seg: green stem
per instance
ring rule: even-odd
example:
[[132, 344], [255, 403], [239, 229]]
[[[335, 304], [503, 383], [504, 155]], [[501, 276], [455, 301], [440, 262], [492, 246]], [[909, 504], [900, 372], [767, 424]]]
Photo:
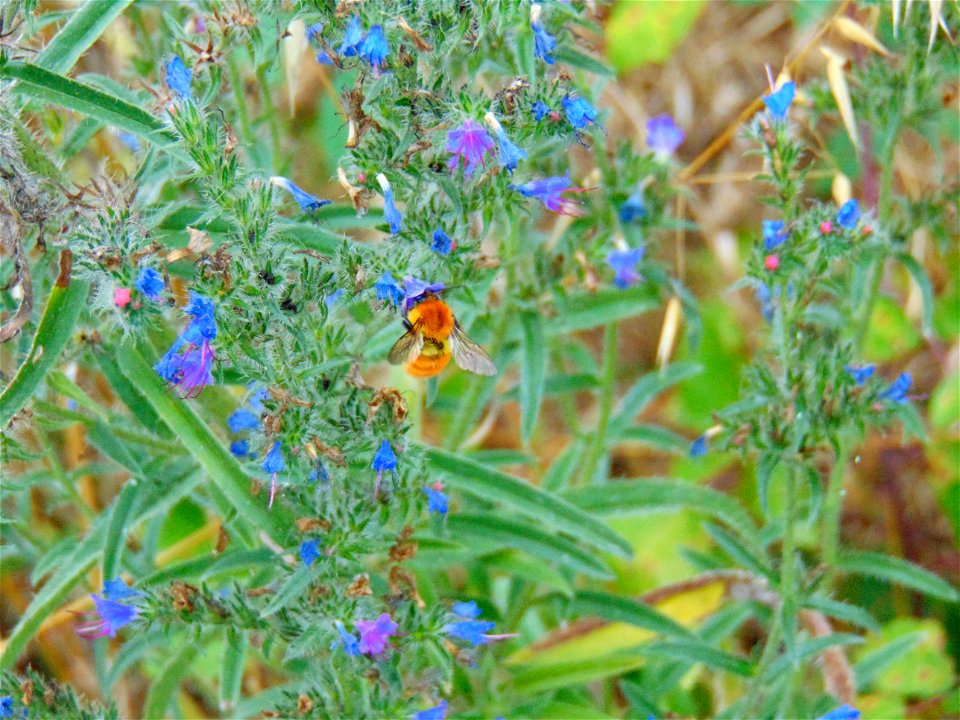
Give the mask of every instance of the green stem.
[[271, 138], [272, 154], [272, 165], [276, 165], [281, 156], [281, 145], [280, 130], [277, 116], [276, 109], [273, 103], [269, 84], [266, 75], [266, 66], [261, 66], [257, 71], [258, 83], [263, 90], [262, 94], [264, 106], [264, 112], [269, 125]]
[[604, 332], [603, 364], [600, 394], [600, 413], [597, 426], [592, 437], [592, 443], [588, 451], [588, 455], [585, 461], [581, 478], [582, 484], [591, 484], [596, 473], [600, 462], [606, 451], [606, 437], [612, 406], [617, 358], [617, 326], [615, 322], [606, 324]]
[[227, 58], [230, 83], [234, 92], [234, 97], [242, 139], [247, 146], [251, 147], [255, 144], [255, 140], [243, 91], [243, 82], [236, 53], [230, 53]]
[[774, 660], [778, 652], [782, 633], [782, 614], [779, 608], [773, 608], [773, 618], [768, 637], [759, 661], [755, 675], [749, 687], [745, 709], [745, 717], [757, 717], [756, 709], [761, 699], [761, 692], [764, 686], [764, 677], [769, 667]]
[[822, 563], [827, 569], [827, 584], [832, 584], [834, 573], [833, 567], [838, 555], [839, 547], [840, 521], [843, 492], [843, 483], [848, 457], [848, 451], [839, 439], [840, 443], [832, 470], [825, 500], [822, 527]]
[[[782, 548], [780, 583], [782, 626], [792, 629], [795, 636], [796, 630], [796, 623], [795, 619], [798, 605], [797, 590], [796, 546], [795, 529], [796, 503], [796, 467], [792, 464], [787, 467], [784, 514], [785, 525]], [[790, 684], [785, 689], [784, 706], [789, 707]], [[791, 667], [791, 672], [796, 668]]]

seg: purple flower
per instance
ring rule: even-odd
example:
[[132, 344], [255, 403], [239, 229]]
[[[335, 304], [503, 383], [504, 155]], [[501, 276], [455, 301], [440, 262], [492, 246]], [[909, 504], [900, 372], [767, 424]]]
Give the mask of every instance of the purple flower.
[[838, 211], [836, 218], [838, 224], [847, 229], [853, 229], [857, 224], [862, 214], [858, 201], [855, 199], [848, 199], [841, 207]]
[[543, 102], [538, 100], [532, 105], [531, 112], [533, 113], [535, 120], [540, 121], [547, 114], [551, 112], [551, 109]]
[[543, 61], [548, 64], [554, 64], [554, 60], [551, 54], [555, 47], [556, 41], [554, 37], [547, 32], [541, 21], [542, 6], [538, 3], [532, 3], [530, 13], [530, 26], [534, 34], [535, 46], [535, 57]]
[[112, 601], [119, 601], [141, 596], [145, 593], [131, 588], [122, 578], [115, 578], [104, 583], [104, 588], [102, 593], [105, 598]]
[[363, 40], [363, 31], [360, 17], [355, 15], [350, 19], [341, 44], [337, 51], [341, 56], [348, 57], [358, 55], [359, 47]]
[[494, 146], [494, 141], [482, 127], [471, 119], [467, 119], [461, 126], [449, 132], [445, 152], [452, 154], [447, 163], [448, 169], [455, 171], [459, 166], [462, 159], [465, 166], [464, 177], [471, 177], [478, 164], [484, 165], [484, 153], [491, 153]]
[[678, 127], [670, 115], [665, 114], [649, 119], [646, 124], [647, 133], [646, 144], [659, 155], [669, 156], [683, 143], [685, 136], [683, 130]]
[[436, 512], [444, 516], [448, 511], [448, 496], [438, 490], [431, 487], [424, 487], [423, 492], [428, 496], [428, 512]]
[[644, 253], [644, 247], [632, 249], [616, 250], [610, 252], [606, 259], [607, 264], [615, 271], [614, 285], [621, 289], [626, 289], [642, 279], [635, 269], [636, 265], [642, 260]]
[[571, 182], [568, 171], [565, 176], [555, 176], [532, 181], [520, 186], [512, 185], [513, 189], [527, 197], [533, 197], [540, 200], [549, 210], [565, 215], [578, 216], [583, 214], [580, 202], [567, 198], [562, 197], [562, 192], [586, 192], [585, 188], [571, 187]]
[[[210, 370], [214, 356], [208, 340], [203, 338], [198, 346], [184, 339], [190, 331], [189, 330], [175, 340], [173, 345], [154, 367], [155, 371], [171, 386], [176, 388], [179, 396], [183, 398], [197, 397], [206, 385], [214, 381]], [[181, 354], [180, 350], [185, 347], [186, 351]]]
[[792, 81], [787, 81], [779, 86], [775, 91], [768, 95], [763, 96], [763, 101], [767, 107], [772, 118], [777, 121], [781, 121], [785, 120], [789, 108], [794, 98], [796, 90], [796, 84]]
[[646, 211], [643, 200], [643, 191], [639, 189], [632, 193], [620, 207], [618, 212], [621, 222], [626, 223], [630, 223], [637, 219], [645, 217]]
[[571, 98], [568, 96], [563, 98], [561, 102], [568, 120], [575, 129], [579, 130], [585, 128], [588, 124], [596, 122], [598, 111], [589, 102], [582, 98]]
[[229, 447], [231, 453], [237, 458], [244, 459], [250, 456], [254, 456], [249, 450], [249, 442], [245, 439], [240, 439], [231, 443]]
[[374, 621], [356, 621], [356, 628], [360, 635], [359, 646], [360, 652], [373, 656], [378, 656], [385, 651], [389, 637], [395, 634], [398, 626], [387, 613], [383, 613]]
[[787, 238], [787, 233], [784, 221], [780, 220], [764, 220], [762, 224], [762, 231], [766, 250], [771, 251], [783, 243]]
[[336, 640], [331, 644], [330, 649], [332, 650], [339, 646], [343, 647], [346, 654], [350, 656], [356, 656], [360, 654], [360, 650], [358, 638], [354, 635], [347, 632], [342, 622], [336, 622], [335, 626], [340, 636], [340, 640]]
[[281, 443], [278, 439], [274, 444], [269, 452], [268, 452], [262, 465], [263, 470], [271, 475], [271, 488], [268, 507], [272, 507], [275, 497], [277, 489], [277, 474], [286, 468], [281, 449]]
[[694, 440], [689, 449], [689, 456], [692, 458], [698, 458], [706, 455], [708, 451], [708, 437], [704, 434]]
[[912, 379], [910, 374], [906, 372], [898, 376], [887, 389], [880, 393], [879, 398], [904, 404], [909, 400], [907, 395], [912, 383]]
[[379, 72], [383, 65], [385, 60], [389, 53], [389, 47], [382, 29], [381, 25], [374, 25], [368, 32], [360, 44], [358, 51], [358, 55], [372, 66], [375, 72]]
[[115, 637], [117, 631], [137, 618], [139, 614], [138, 608], [130, 606], [93, 594], [92, 598], [96, 607], [96, 613], [99, 618], [79, 627], [76, 632], [84, 637], [93, 638], [104, 636]]
[[182, 60], [179, 56], [174, 56], [165, 64], [165, 82], [170, 89], [179, 100], [193, 101], [191, 90], [192, 71], [186, 67]]
[[374, 498], [378, 497], [379, 490], [384, 471], [394, 471], [396, 467], [397, 459], [388, 440], [382, 440], [381, 444], [375, 455], [372, 465], [372, 467], [377, 473]]
[[284, 190], [291, 194], [299, 206], [302, 212], [307, 213], [311, 213], [333, 201], [321, 199], [301, 189], [288, 179], [283, 177], [274, 176], [269, 179], [271, 184]]
[[445, 233], [443, 229], [438, 229], [433, 232], [432, 239], [431, 249], [436, 252], [442, 255], [448, 255], [452, 249], [452, 239]]
[[159, 294], [164, 288], [165, 284], [160, 274], [152, 268], [143, 268], [139, 274], [134, 286], [139, 291], [152, 301], [157, 301]]
[[425, 710], [417, 712], [412, 715], [413, 720], [444, 720], [446, 715], [447, 705], [446, 700], [442, 700], [438, 706]]
[[259, 428], [260, 424], [259, 418], [250, 411], [243, 409], [239, 409], [232, 413], [228, 419], [228, 424], [229, 428], [232, 433], [238, 433], [247, 430], [255, 430]]
[[422, 296], [428, 293], [436, 293], [445, 289], [444, 283], [435, 283], [429, 284], [421, 280], [408, 275], [404, 280], [405, 291], [405, 309], [408, 310], [415, 305]]
[[308, 568], [320, 557], [320, 541], [316, 539], [310, 539], [301, 543], [299, 550], [299, 554], [301, 559]]
[[474, 601], [465, 601], [463, 602], [458, 602], [453, 604], [452, 609], [453, 613], [464, 618], [474, 619], [480, 616], [481, 611], [476, 602]]
[[384, 194], [384, 215], [393, 234], [397, 234], [401, 232], [402, 228], [402, 217], [395, 204], [390, 184], [384, 173], [380, 173], [376, 176]]
[[387, 301], [394, 305], [398, 305], [405, 299], [405, 293], [403, 289], [392, 276], [388, 271], [381, 276], [374, 286], [378, 300]]
[[848, 704], [845, 704], [830, 711], [824, 715], [820, 716], [817, 720], [858, 720], [860, 717], [860, 711]]
[[873, 374], [875, 369], [874, 365], [870, 364], [865, 366], [859, 367], [848, 365], [844, 366], [845, 370], [853, 377], [857, 386], [863, 386], [866, 382]]

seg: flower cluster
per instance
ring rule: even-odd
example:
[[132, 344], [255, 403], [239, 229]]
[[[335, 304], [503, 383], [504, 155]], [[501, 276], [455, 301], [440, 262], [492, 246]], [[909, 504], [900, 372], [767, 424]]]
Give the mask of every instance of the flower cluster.
[[167, 384], [175, 389], [182, 398], [189, 398], [198, 396], [205, 386], [213, 382], [211, 368], [214, 357], [211, 341], [216, 338], [217, 328], [214, 316], [214, 307], [211, 300], [195, 292], [190, 292], [190, 302], [184, 309], [185, 314], [191, 318], [189, 325], [174, 342], [167, 352], [154, 367], [156, 371]]

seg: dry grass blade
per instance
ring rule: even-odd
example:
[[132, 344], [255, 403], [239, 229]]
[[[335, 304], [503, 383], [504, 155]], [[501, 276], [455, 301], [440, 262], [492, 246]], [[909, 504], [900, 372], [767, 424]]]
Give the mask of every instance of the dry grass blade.
[[860, 143], [851, 99], [843, 68], [847, 59], [827, 46], [821, 46], [820, 51], [827, 59], [827, 77], [830, 88], [838, 107], [839, 112], [851, 141], [855, 147], [859, 149]]
[[891, 54], [887, 49], [871, 32], [855, 21], [847, 17], [843, 16], [834, 19], [833, 24], [834, 29], [850, 41], [854, 42], [890, 58]]

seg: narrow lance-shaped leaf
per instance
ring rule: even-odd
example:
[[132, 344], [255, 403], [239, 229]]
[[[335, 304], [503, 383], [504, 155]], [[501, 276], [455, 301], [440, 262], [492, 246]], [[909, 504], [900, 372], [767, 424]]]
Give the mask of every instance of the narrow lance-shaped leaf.
[[539, 314], [532, 312], [524, 312], [520, 318], [523, 332], [523, 347], [520, 388], [521, 422], [522, 436], [524, 443], [529, 442], [536, 424], [543, 395], [547, 357], [547, 348], [544, 338], [542, 323]]
[[937, 575], [906, 560], [889, 556], [881, 553], [860, 551], [849, 551], [842, 554], [836, 562], [836, 568], [839, 572], [864, 575], [877, 578], [907, 587], [950, 602], [957, 602], [960, 598], [960, 593], [948, 583]]
[[578, 593], [573, 602], [573, 610], [582, 614], [595, 615], [612, 622], [625, 622], [651, 630], [661, 635], [687, 638], [692, 636], [691, 632], [672, 619], [646, 604], [629, 598], [620, 597], [601, 592], [584, 590]]
[[617, 408], [614, 416], [609, 423], [608, 436], [612, 439], [619, 439], [633, 422], [635, 418], [652, 399], [673, 385], [700, 372], [700, 366], [692, 363], [679, 362], [669, 366], [663, 371], [650, 373], [644, 376], [633, 385], [623, 398]]
[[71, 69], [83, 53], [95, 42], [108, 26], [125, 8], [131, 4], [132, 0], [87, 0], [79, 5], [68, 21], [35, 59], [37, 65], [56, 73], [65, 73]]
[[448, 473], [449, 484], [471, 494], [509, 506], [518, 512], [533, 518], [546, 525], [599, 548], [623, 557], [630, 557], [632, 550], [630, 544], [604, 524], [558, 496], [462, 456], [435, 448], [426, 448], [427, 462], [436, 470]]

